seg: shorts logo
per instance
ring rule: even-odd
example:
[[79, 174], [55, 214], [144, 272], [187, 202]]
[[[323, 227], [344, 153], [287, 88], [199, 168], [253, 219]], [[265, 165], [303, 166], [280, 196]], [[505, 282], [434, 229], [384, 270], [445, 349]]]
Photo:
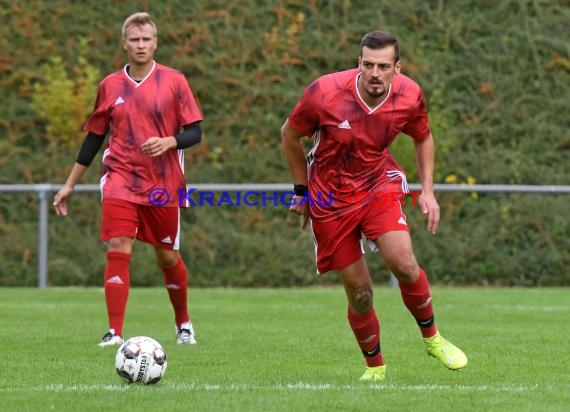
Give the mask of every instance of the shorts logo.
[[397, 223], [403, 225], [407, 225], [406, 220], [405, 221], [404, 217], [400, 217]]
[[170, 236], [168, 236], [162, 239], [161, 240], [162, 243], [172, 244], [172, 241]]

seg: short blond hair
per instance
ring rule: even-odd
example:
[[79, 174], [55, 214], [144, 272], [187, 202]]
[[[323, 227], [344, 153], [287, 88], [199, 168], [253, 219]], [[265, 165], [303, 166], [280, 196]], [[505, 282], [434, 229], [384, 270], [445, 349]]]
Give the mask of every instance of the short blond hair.
[[148, 13], [144, 12], [137, 12], [126, 18], [123, 24], [122, 29], [122, 36], [125, 37], [128, 27], [133, 26], [139, 26], [139, 27], [144, 25], [149, 24], [153, 27], [154, 31], [154, 36], [156, 37], [158, 35], [156, 26], [151, 17]]

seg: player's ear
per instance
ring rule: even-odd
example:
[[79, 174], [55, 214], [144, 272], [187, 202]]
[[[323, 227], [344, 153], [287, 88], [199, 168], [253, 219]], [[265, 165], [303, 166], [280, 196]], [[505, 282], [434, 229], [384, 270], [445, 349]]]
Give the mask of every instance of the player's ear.
[[396, 73], [398, 73], [399, 74], [401, 70], [401, 62], [399, 59], [395, 64], [395, 69]]
[[121, 42], [124, 50], [126, 50], [126, 41], [125, 37], [121, 37]]

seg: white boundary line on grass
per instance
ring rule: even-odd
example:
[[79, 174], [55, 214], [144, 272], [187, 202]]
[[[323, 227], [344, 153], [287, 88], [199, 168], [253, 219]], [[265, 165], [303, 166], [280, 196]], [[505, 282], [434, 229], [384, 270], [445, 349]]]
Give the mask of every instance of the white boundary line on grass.
[[483, 307], [488, 309], [513, 310], [523, 311], [542, 312], [570, 312], [570, 305], [545, 306], [535, 305], [525, 305], [517, 304], [513, 305], [501, 304], [491, 304], [487, 305], [483, 305]]
[[[541, 386], [537, 384], [528, 385], [518, 384], [493, 386], [485, 385], [456, 385], [434, 384], [409, 385], [387, 384], [364, 384], [342, 385], [297, 382], [290, 384], [264, 385], [233, 384], [229, 385], [188, 383], [190, 384], [160, 383], [155, 388], [170, 390], [219, 391], [286, 390], [305, 391], [352, 390], [366, 388], [389, 391], [394, 390], [414, 392], [432, 391], [436, 390], [460, 392], [502, 392], [509, 393], [543, 391], [552, 391], [560, 389], [555, 385]], [[124, 392], [137, 385], [130, 386], [125, 384], [67, 385], [61, 384], [52, 384], [48, 385], [31, 387], [27, 386], [8, 388], [0, 388], [0, 393], [7, 392], [33, 391], [62, 393], [67, 392], [86, 392], [105, 391]]]

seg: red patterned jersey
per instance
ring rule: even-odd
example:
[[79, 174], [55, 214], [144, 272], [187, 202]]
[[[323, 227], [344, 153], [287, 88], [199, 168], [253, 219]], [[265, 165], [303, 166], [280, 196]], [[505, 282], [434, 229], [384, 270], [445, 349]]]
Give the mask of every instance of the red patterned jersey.
[[419, 141], [428, 137], [430, 133], [424, 96], [418, 84], [404, 74], [395, 74], [385, 99], [377, 107], [369, 107], [360, 95], [357, 86], [359, 70], [353, 69], [322, 76], [310, 84], [304, 91], [302, 97], [289, 116], [290, 126], [295, 130], [314, 139], [313, 146], [307, 157], [309, 169], [309, 196], [314, 201], [310, 205], [311, 218], [323, 221], [337, 218], [347, 212], [362, 206], [362, 202], [348, 202], [337, 196], [338, 193], [366, 193], [370, 195], [380, 192], [408, 192], [404, 171], [390, 153], [389, 146], [397, 135], [402, 132]]
[[103, 198], [117, 198], [140, 204], [149, 204], [148, 196], [153, 189], [163, 189], [171, 197], [166, 206], [178, 206], [178, 189], [185, 189], [184, 166], [184, 150], [170, 150], [157, 157], [150, 157], [142, 152], [141, 145], [151, 137], [161, 137], [174, 136], [180, 132], [182, 126], [202, 120], [202, 116], [187, 81], [182, 73], [155, 62], [151, 71], [141, 82], [135, 82], [127, 73], [127, 66], [120, 71], [110, 74], [100, 83], [94, 111], [83, 129], [103, 136], [110, 132], [109, 141], [103, 156], [105, 172], [101, 179], [101, 190]]

